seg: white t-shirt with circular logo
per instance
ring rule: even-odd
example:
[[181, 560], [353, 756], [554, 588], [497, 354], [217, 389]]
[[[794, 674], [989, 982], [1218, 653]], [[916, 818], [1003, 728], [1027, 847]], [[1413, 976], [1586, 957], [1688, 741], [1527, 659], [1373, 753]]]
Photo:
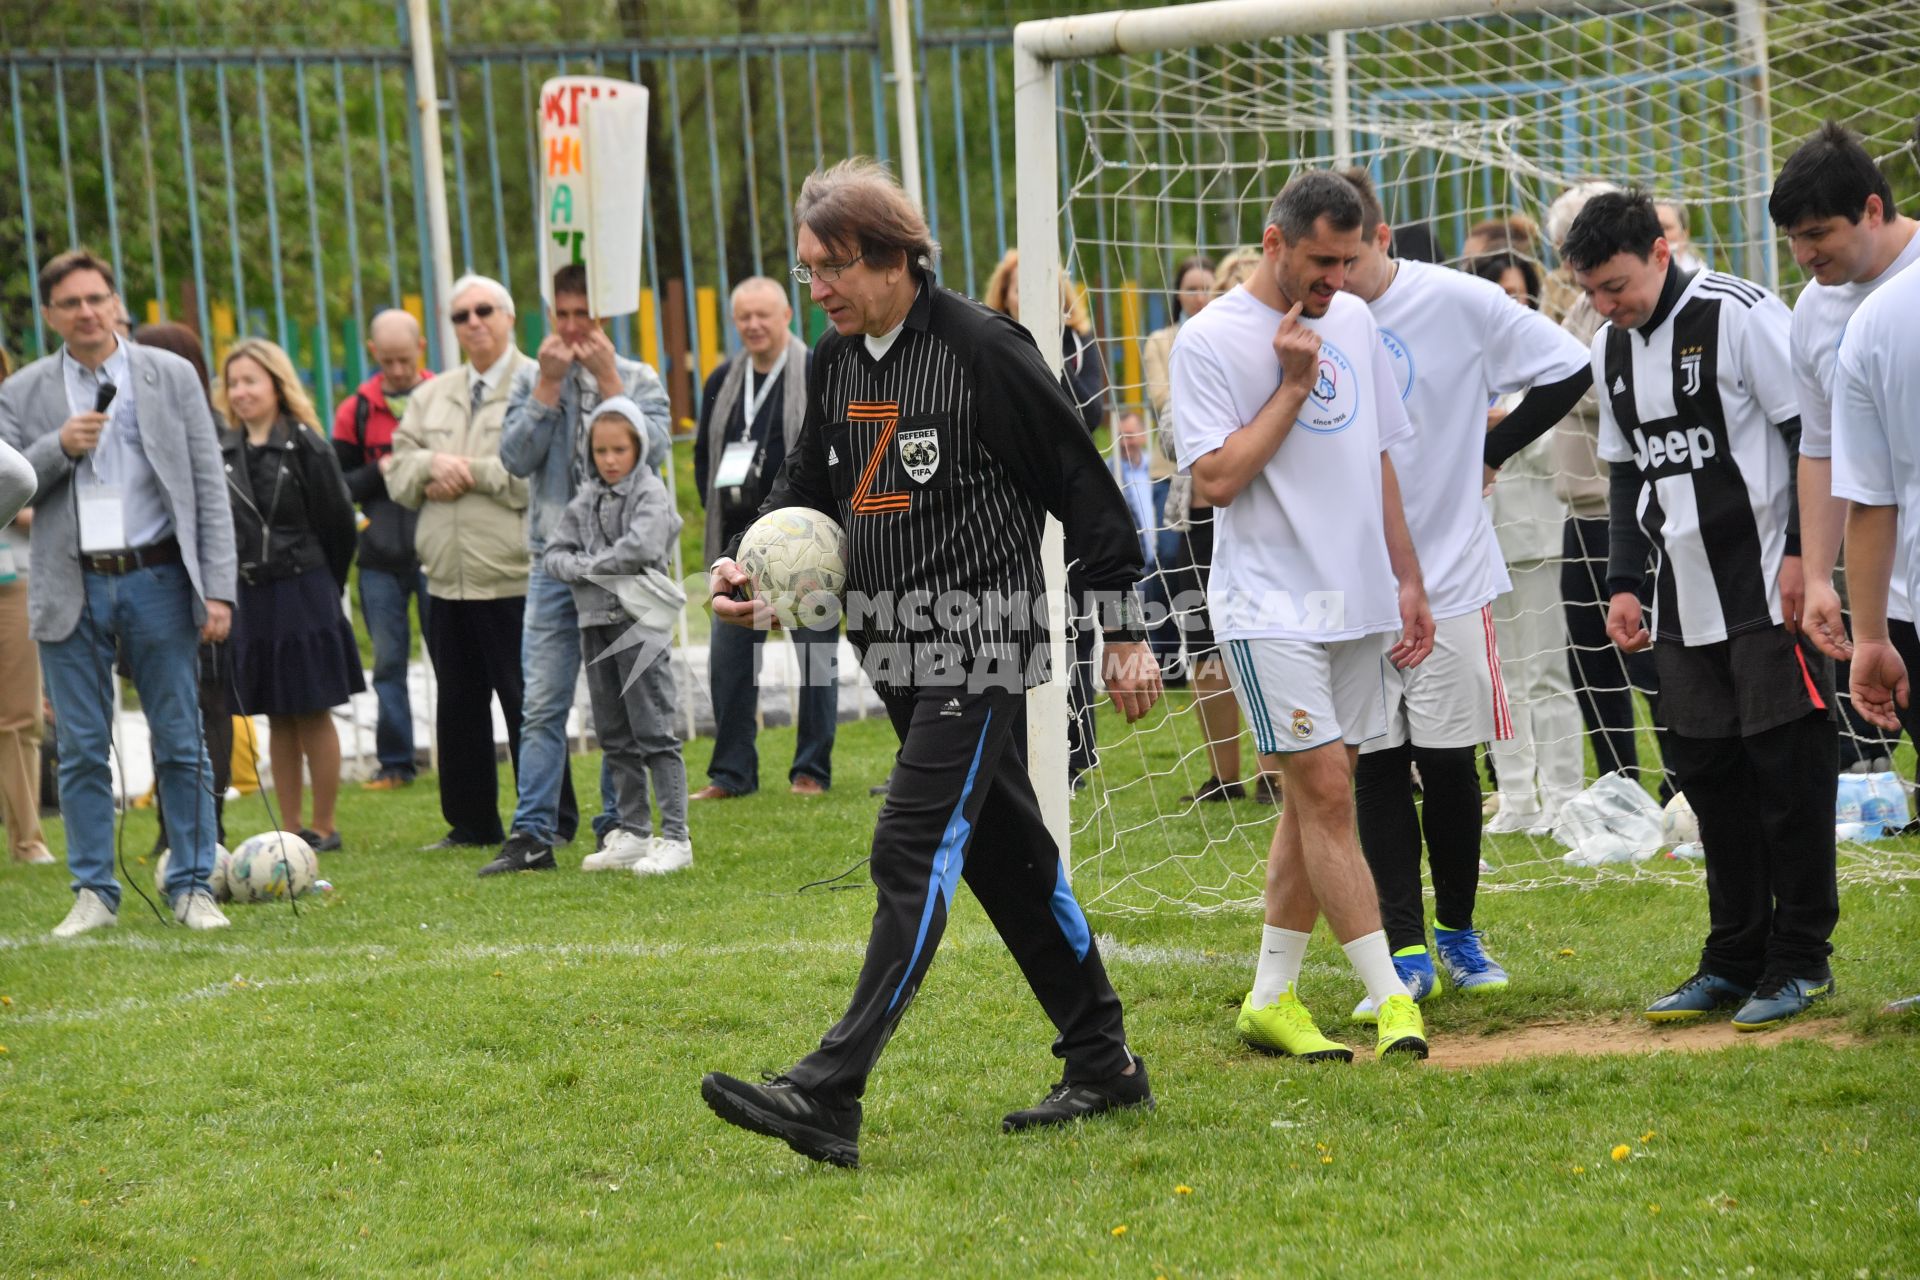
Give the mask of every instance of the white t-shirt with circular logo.
[[1394, 446], [1392, 455], [1434, 618], [1445, 619], [1476, 611], [1510, 588], [1510, 580], [1481, 494], [1488, 407], [1494, 398], [1577, 375], [1590, 362], [1588, 348], [1540, 314], [1514, 301], [1496, 284], [1450, 268], [1414, 261], [1400, 261], [1390, 285], [1368, 306], [1380, 328], [1400, 393], [1417, 428], [1412, 437]]
[[[1339, 293], [1324, 317], [1300, 321], [1320, 335], [1322, 346], [1313, 386], [1293, 428], [1264, 468], [1229, 505], [1216, 511], [1215, 547], [1207, 597], [1215, 634], [1222, 639], [1280, 638], [1328, 642], [1399, 629], [1397, 585], [1387, 555], [1382, 510], [1381, 453], [1413, 433], [1376, 325], [1365, 304]], [[1253, 420], [1281, 383], [1281, 369], [1272, 344], [1284, 316], [1238, 286], [1181, 325], [1169, 362], [1178, 465], [1183, 472]]]

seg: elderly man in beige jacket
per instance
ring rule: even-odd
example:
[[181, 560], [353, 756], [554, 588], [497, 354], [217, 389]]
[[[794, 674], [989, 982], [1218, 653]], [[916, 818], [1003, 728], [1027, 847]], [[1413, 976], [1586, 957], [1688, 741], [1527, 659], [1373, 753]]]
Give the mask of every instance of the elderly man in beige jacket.
[[429, 583], [424, 634], [439, 686], [436, 713], [442, 811], [450, 830], [433, 848], [490, 847], [503, 841], [490, 703], [497, 696], [510, 735], [511, 759], [518, 760], [522, 694], [521, 633], [529, 570], [525, 523], [529, 497], [527, 480], [509, 475], [499, 456], [503, 422], [514, 375], [530, 360], [513, 346], [514, 303], [503, 284], [472, 274], [455, 282], [449, 312], [467, 363], [416, 389], [393, 439], [393, 452], [382, 464], [390, 497], [404, 506], [420, 510], [415, 547]]

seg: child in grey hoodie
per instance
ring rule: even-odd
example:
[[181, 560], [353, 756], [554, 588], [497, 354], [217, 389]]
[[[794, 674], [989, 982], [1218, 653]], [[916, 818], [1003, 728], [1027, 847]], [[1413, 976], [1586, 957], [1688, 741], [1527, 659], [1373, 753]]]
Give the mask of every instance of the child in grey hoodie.
[[[687, 781], [678, 726], [678, 688], [670, 666], [671, 632], [660, 616], [636, 622], [616, 592], [590, 578], [622, 579], [629, 592], [644, 574], [669, 583], [672, 550], [682, 523], [662, 482], [647, 465], [646, 423], [639, 406], [621, 395], [599, 404], [590, 425], [590, 448], [596, 475], [581, 485], [547, 544], [542, 565], [549, 575], [570, 585], [575, 601], [595, 726], [615, 792], [622, 825], [608, 835], [602, 849], [583, 860], [582, 870], [628, 869], [641, 876], [680, 870], [693, 860], [687, 822]], [[647, 783], [650, 776], [660, 810], [660, 836], [653, 836]]]

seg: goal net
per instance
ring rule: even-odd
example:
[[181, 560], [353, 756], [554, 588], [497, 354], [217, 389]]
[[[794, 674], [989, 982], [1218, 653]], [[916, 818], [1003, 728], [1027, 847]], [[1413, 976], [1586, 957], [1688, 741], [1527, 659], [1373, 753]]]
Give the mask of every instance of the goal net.
[[[1040, 296], [1051, 265], [1081, 294], [1109, 373], [1108, 426], [1136, 412], [1151, 433], [1166, 424], [1165, 386], [1152, 384], [1152, 336], [1178, 315], [1176, 265], [1196, 253], [1220, 261], [1258, 243], [1269, 201], [1299, 168], [1362, 165], [1370, 172], [1402, 254], [1469, 267], [1470, 240], [1526, 258], [1542, 279], [1541, 305], [1557, 319], [1577, 295], [1542, 229], [1553, 201], [1574, 184], [1596, 180], [1641, 187], [1677, 204], [1702, 262], [1774, 287], [1791, 303], [1803, 279], [1766, 216], [1766, 196], [1782, 160], [1825, 119], [1838, 118], [1863, 133], [1903, 205], [1920, 198], [1913, 68], [1920, 65], [1920, 0], [1759, 3], [1581, 3], [1527, 11], [1473, 0], [1399, 0], [1343, 4], [1302, 0], [1280, 5], [1211, 4], [1027, 25], [1018, 38], [1051, 83], [1021, 97], [1022, 292]], [[1098, 716], [1098, 761], [1070, 801], [1075, 892], [1095, 912], [1214, 909], [1258, 902], [1275, 809], [1250, 800], [1192, 800], [1218, 764], [1188, 686], [1131, 728], [1108, 708]], [[1584, 692], [1621, 694], [1637, 681], [1610, 647], [1571, 640], [1558, 590], [1543, 602], [1499, 601], [1495, 612], [1544, 625], [1503, 627], [1502, 644], [1514, 717], [1547, 731], [1537, 750], [1577, 753], [1584, 783], [1596, 778], [1596, 741], [1578, 704]], [[1486, 892], [1623, 876], [1697, 884], [1699, 865], [1667, 858], [1589, 869], [1571, 865], [1547, 833], [1486, 835]], [[1920, 878], [1915, 845], [1893, 841], [1842, 847], [1844, 881]], [[1175, 603], [1195, 581], [1183, 577], [1178, 523], [1156, 507], [1154, 598]], [[1664, 781], [1645, 697], [1631, 696], [1638, 778], [1652, 791]], [[1237, 717], [1213, 730], [1214, 745], [1237, 740], [1240, 777], [1251, 794], [1258, 761]], [[1558, 538], [1546, 552], [1515, 537], [1516, 555], [1557, 584], [1567, 564]], [[1544, 693], [1515, 686], [1515, 668], [1557, 663], [1573, 687]], [[1850, 742], [1844, 758], [1874, 761], [1894, 749], [1877, 738]], [[1555, 465], [1544, 445], [1534, 471], [1550, 488]], [[1364, 12], [1379, 23], [1335, 32]]]

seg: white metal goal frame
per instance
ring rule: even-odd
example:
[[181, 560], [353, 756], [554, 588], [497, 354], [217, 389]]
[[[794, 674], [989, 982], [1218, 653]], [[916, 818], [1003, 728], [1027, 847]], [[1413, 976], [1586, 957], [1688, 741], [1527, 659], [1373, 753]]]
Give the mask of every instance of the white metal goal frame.
[[[1347, 33], [1403, 24], [1517, 16], [1632, 11], [1636, 0], [1208, 0], [1204, 2], [1024, 22], [1014, 32], [1018, 277], [1022, 318], [1051, 368], [1062, 366], [1061, 290], [1062, 268], [1061, 69], [1084, 60], [1301, 37], [1326, 37], [1332, 154], [1310, 158], [1322, 164], [1350, 164], [1356, 125], [1347, 86]], [[1067, 744], [1068, 680], [1071, 659], [1066, 642], [1064, 549], [1060, 525], [1050, 517], [1043, 545], [1054, 679], [1029, 693], [1029, 767], [1045, 818], [1064, 859], [1069, 857], [1072, 828]], [[1771, 151], [1766, 0], [1708, 2], [1732, 17], [1738, 36], [1737, 56], [1745, 68], [1739, 95], [1738, 144], [1747, 181], [1741, 196], [1746, 226], [1766, 229]], [[1759, 254], [1762, 282], [1778, 287], [1775, 256]]]

